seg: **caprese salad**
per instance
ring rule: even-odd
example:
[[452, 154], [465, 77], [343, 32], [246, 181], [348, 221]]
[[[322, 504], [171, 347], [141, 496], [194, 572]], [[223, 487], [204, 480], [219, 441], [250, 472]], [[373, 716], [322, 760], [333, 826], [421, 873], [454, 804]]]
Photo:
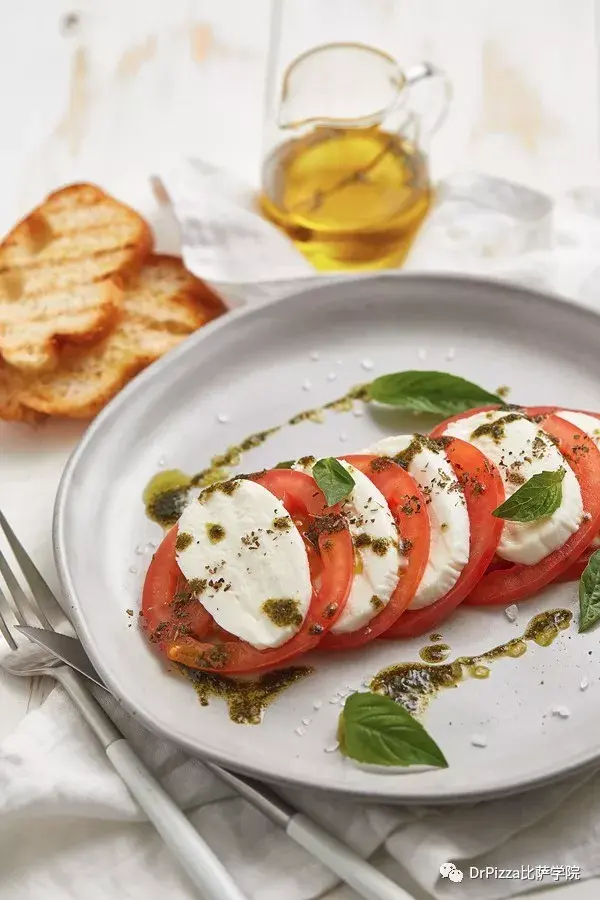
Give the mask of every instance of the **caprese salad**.
[[[329, 650], [357, 648], [378, 638], [395, 639], [417, 636], [437, 629], [459, 604], [518, 604], [553, 581], [580, 577], [600, 543], [600, 414], [550, 407], [528, 408], [504, 405], [500, 397], [445, 373], [409, 372], [377, 378], [370, 387], [369, 400], [429, 412], [452, 413], [430, 433], [390, 436], [359, 453], [336, 458], [303, 457], [268, 470], [212, 484], [188, 504], [155, 553], [144, 583], [141, 619], [148, 638], [167, 658], [194, 669], [237, 675], [272, 668], [316, 648]], [[598, 598], [588, 597], [579, 625], [587, 628], [600, 617], [600, 557], [598, 553]]]

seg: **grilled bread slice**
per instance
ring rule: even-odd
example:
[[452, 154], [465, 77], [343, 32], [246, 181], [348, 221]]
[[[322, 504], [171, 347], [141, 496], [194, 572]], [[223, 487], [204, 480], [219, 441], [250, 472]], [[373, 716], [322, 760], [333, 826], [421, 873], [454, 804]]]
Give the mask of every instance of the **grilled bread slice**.
[[152, 248], [152, 236], [147, 224], [138, 214], [91, 184], [73, 184], [49, 195], [44, 202], [14, 228], [0, 245], [0, 354], [9, 365], [29, 371], [50, 370], [57, 364], [59, 345], [62, 341], [82, 342], [99, 340], [117, 320], [122, 301], [122, 278], [138, 270]]
[[91, 346], [62, 348], [59, 365], [54, 371], [36, 374], [22, 383], [0, 403], [0, 416], [13, 409], [12, 418], [27, 418], [34, 412], [50, 415], [78, 418], [92, 417], [139, 371], [180, 343], [189, 334], [224, 311], [224, 305], [206, 286], [187, 271], [178, 257], [155, 255], [149, 257], [139, 272], [128, 279], [119, 320], [110, 333], [101, 341]]

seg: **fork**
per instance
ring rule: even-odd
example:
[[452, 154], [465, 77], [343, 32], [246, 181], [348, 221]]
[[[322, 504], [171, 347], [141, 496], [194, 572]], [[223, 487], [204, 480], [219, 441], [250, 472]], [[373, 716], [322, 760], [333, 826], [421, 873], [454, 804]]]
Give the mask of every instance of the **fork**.
[[0, 571], [13, 603], [0, 586], [0, 630], [9, 648], [9, 653], [0, 657], [0, 666], [12, 675], [29, 677], [41, 675], [50, 676], [62, 685], [102, 745], [107, 757], [136, 801], [146, 814], [168, 847], [179, 860], [204, 900], [247, 900], [224, 867], [181, 810], [139, 759], [127, 741], [89, 691], [82, 677], [51, 654], [30, 643], [17, 643], [16, 637], [22, 638], [9, 623], [34, 626], [74, 634], [74, 630], [48, 585], [20, 543], [0, 510], [0, 526], [33, 596], [28, 597], [0, 548]]
[[[15, 675], [49, 675], [61, 683], [101, 742], [110, 761], [165, 842], [179, 859], [196, 885], [207, 890], [202, 896], [209, 900], [245, 900], [223, 867], [181, 811], [145, 768], [125, 739], [86, 688], [79, 674], [48, 649], [41, 652], [37, 643], [18, 646], [4, 616], [7, 609], [18, 620], [17, 631], [30, 625], [39, 642], [44, 630], [76, 637], [75, 631], [47, 584], [18, 540], [0, 510], [0, 526], [31, 590], [34, 604], [28, 599], [0, 550], [0, 570], [14, 602], [14, 609], [0, 589], [0, 629], [12, 651], [9, 657], [0, 658], [0, 666]], [[291, 838], [367, 900], [411, 900], [412, 896], [312, 819], [294, 808], [274, 791], [254, 779], [233, 774], [204, 759], [204, 766], [259, 810]], [[103, 683], [89, 672], [89, 664], [82, 671], [102, 687]], [[77, 639], [73, 644], [85, 653]]]

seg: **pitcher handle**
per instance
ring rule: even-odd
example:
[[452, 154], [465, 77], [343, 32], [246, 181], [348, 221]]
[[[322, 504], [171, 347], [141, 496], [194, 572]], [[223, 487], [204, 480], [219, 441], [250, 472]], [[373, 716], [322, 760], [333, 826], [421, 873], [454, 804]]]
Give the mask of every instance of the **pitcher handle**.
[[434, 111], [432, 120], [429, 124], [425, 118], [422, 123], [424, 132], [430, 137], [437, 132], [446, 119], [452, 97], [452, 87], [450, 81], [445, 72], [430, 62], [421, 62], [409, 68], [404, 74], [405, 85], [409, 88], [426, 79], [435, 79], [439, 86], [439, 100]]

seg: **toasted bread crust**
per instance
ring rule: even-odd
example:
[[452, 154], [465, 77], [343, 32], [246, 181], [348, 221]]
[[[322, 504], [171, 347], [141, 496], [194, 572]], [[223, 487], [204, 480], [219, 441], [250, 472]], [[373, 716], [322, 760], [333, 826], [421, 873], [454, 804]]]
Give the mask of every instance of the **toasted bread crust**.
[[180, 258], [163, 255], [154, 255], [148, 258], [140, 271], [128, 279], [118, 320], [111, 331], [99, 342], [89, 347], [64, 346], [61, 350], [59, 366], [53, 371], [35, 375], [22, 381], [16, 393], [19, 405], [37, 413], [75, 418], [89, 418], [96, 414], [137, 373], [174, 347], [192, 332], [225, 311], [224, 305], [209, 288], [185, 270]]
[[[146, 222], [133, 210], [92, 184], [74, 184], [56, 191], [19, 223], [0, 244], [0, 355], [12, 366], [31, 372], [49, 370], [58, 364], [58, 345], [61, 341], [92, 342], [100, 340], [116, 322], [122, 301], [122, 282], [137, 272], [152, 249], [152, 235]], [[48, 297], [53, 301], [48, 309]]]

